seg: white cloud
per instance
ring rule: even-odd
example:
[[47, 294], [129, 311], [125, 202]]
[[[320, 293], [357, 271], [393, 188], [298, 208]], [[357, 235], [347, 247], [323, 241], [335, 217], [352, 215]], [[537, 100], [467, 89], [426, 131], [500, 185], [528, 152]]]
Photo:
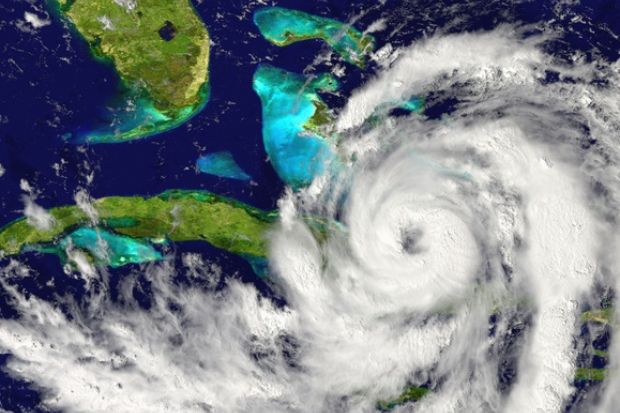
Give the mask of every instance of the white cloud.
[[31, 196], [27, 196], [23, 196], [24, 208], [23, 213], [26, 218], [28, 223], [39, 230], [45, 231], [50, 230], [53, 226], [55, 221], [52, 215], [50, 214], [43, 208], [34, 202], [34, 198]]
[[137, 8], [137, 0], [114, 0], [115, 3], [126, 10], [128, 12], [130, 12]]
[[33, 28], [38, 29], [42, 27], [50, 25], [51, 23], [50, 19], [46, 17], [41, 17], [34, 13], [32, 13], [27, 11], [25, 12], [24, 13], [24, 18], [26, 22], [30, 24]]
[[80, 189], [75, 192], [74, 199], [76, 204], [90, 219], [92, 224], [96, 224], [99, 219], [98, 213], [93, 204], [93, 200], [85, 189]]

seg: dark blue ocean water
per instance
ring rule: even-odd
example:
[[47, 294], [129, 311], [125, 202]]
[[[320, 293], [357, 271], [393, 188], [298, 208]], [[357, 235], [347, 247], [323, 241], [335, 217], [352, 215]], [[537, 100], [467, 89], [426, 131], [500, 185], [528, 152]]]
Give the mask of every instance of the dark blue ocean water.
[[[264, 209], [273, 209], [284, 188], [268, 161], [261, 140], [261, 103], [252, 89], [252, 77], [257, 64], [264, 62], [294, 72], [303, 72], [325, 47], [320, 41], [303, 42], [284, 48], [272, 46], [262, 38], [252, 21], [252, 11], [259, 5], [243, 0], [194, 1], [194, 5], [207, 26], [214, 43], [210, 63], [211, 98], [205, 109], [187, 123], [174, 130], [146, 139], [128, 143], [78, 146], [63, 141], [62, 134], [97, 122], [105, 105], [116, 93], [118, 77], [111, 68], [93, 60], [84, 41], [70, 33], [62, 21], [50, 14], [52, 23], [32, 33], [24, 32], [16, 22], [23, 19], [25, 11], [46, 10], [44, 0], [3, 0], [0, 5], [0, 163], [6, 170], [0, 181], [0, 226], [20, 216], [23, 205], [20, 181], [24, 179], [38, 192], [37, 202], [45, 208], [72, 203], [77, 188], [86, 188], [93, 197], [116, 195], [153, 195], [172, 188], [201, 188], [238, 199]], [[593, 0], [570, 6], [556, 5], [549, 1], [516, 2], [508, 1], [482, 1], [458, 2], [390, 0], [381, 5], [374, 1], [303, 1], [284, 0], [275, 4], [347, 21], [357, 15], [356, 26], [363, 30], [379, 17], [386, 18], [388, 29], [376, 34], [378, 46], [390, 41], [395, 48], [440, 31], [488, 30], [503, 22], [532, 24], [532, 31], [540, 30], [545, 22], [566, 29], [565, 34], [547, 46], [561, 59], [568, 51], [581, 50], [589, 57], [597, 55], [610, 60], [618, 59], [620, 47], [613, 35], [620, 34], [620, 4], [612, 0]], [[24, 258], [37, 276], [20, 280], [20, 288], [50, 301], [65, 293], [79, 297], [83, 292], [83, 284], [64, 275], [56, 257], [31, 255]], [[194, 166], [199, 154], [229, 150], [240, 166], [253, 178], [251, 182], [228, 180], [197, 173]], [[39, 411], [40, 396], [31, 385], [0, 372], [0, 407], [9, 411]], [[246, 261], [199, 243], [174, 246], [182, 251], [196, 251], [212, 257], [230, 273], [255, 284], [266, 294], [274, 294], [267, 282], [256, 279]], [[340, 96], [326, 95], [325, 99], [335, 107], [343, 105], [351, 91], [375, 72], [372, 64], [365, 72], [349, 65]], [[427, 100], [426, 116], [439, 117], [449, 113], [455, 102], [450, 96], [429, 96]], [[140, 305], [149, 306], [148, 282], [144, 279], [134, 297]], [[18, 317], [0, 290], [0, 316]], [[121, 277], [132, 268], [112, 271], [112, 277]], [[50, 291], [44, 284], [51, 279], [55, 279], [56, 291]], [[586, 17], [583, 23], [570, 23], [574, 15]], [[0, 355], [1, 367], [11, 355]], [[58, 174], [52, 166], [56, 163], [62, 165]], [[89, 174], [95, 176], [91, 184], [86, 181]], [[320, 64], [315, 70], [329, 70]]]

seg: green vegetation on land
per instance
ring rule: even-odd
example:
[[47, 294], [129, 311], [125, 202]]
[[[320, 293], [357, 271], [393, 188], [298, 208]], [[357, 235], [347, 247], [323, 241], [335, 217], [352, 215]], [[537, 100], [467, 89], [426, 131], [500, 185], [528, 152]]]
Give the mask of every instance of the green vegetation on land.
[[140, 119], [120, 119], [121, 125], [101, 131], [95, 131], [91, 137], [85, 137], [87, 141], [105, 142], [129, 140], [146, 136], [176, 126], [201, 109], [208, 97], [208, 72], [210, 41], [207, 30], [189, 0], [58, 0], [60, 12], [70, 20], [78, 31], [88, 42], [95, 57], [112, 63], [122, 80], [128, 97], [138, 106], [134, 113]]
[[276, 214], [260, 210], [231, 199], [226, 198], [204, 191], [180, 190], [172, 190], [153, 197], [106, 197], [94, 201], [92, 206], [98, 219], [95, 223], [89, 215], [77, 206], [64, 206], [50, 209], [49, 213], [53, 218], [54, 222], [50, 229], [38, 229], [29, 224], [25, 218], [21, 218], [0, 229], [0, 250], [6, 255], [16, 255], [36, 245], [59, 242], [63, 236], [80, 227], [96, 225], [116, 234], [153, 242], [169, 241], [204, 241], [218, 248], [249, 258], [261, 258], [267, 255], [267, 241], [264, 235], [276, 219]]
[[429, 392], [429, 388], [414, 386], [410, 386], [405, 389], [397, 398], [388, 401], [382, 400], [377, 402], [377, 409], [383, 411], [387, 411], [406, 403], [420, 400], [423, 397]]
[[604, 324], [608, 324], [612, 320], [613, 316], [613, 307], [607, 307], [605, 308], [587, 311], [582, 314], [582, 321], [587, 322], [592, 322]]
[[606, 375], [606, 369], [602, 368], [578, 368], [575, 375], [575, 381], [601, 381], [605, 379]]

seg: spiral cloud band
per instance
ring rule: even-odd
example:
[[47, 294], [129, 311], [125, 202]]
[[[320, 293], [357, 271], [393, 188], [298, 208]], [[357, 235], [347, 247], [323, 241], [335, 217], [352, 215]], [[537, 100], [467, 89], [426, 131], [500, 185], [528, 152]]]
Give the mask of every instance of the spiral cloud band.
[[[503, 26], [491, 32], [436, 36], [421, 41], [378, 62], [384, 69], [350, 98], [337, 121], [340, 139], [336, 149], [348, 166], [338, 177], [317, 179], [309, 189], [285, 194], [279, 203], [281, 222], [271, 236], [270, 265], [277, 291], [287, 300], [284, 306], [262, 296], [254, 285], [229, 279], [224, 290], [184, 288], [168, 281], [177, 270], [215, 286], [223, 274], [193, 254], [184, 255], [182, 269], [167, 263], [146, 267], [156, 304], [148, 311], [131, 306], [120, 309], [95, 290], [88, 309], [74, 308], [71, 320], [47, 302], [23, 295], [5, 283], [24, 319], [0, 321], [0, 348], [14, 354], [8, 369], [44, 389], [46, 405], [71, 411], [373, 412], [378, 401], [396, 398], [410, 384], [431, 389], [419, 402], [394, 407], [395, 411], [436, 412], [563, 412], [576, 391], [574, 383], [582, 340], [578, 327], [582, 312], [597, 301], [596, 290], [618, 288], [617, 260], [620, 118], [619, 63], [588, 62], [576, 54], [569, 64], [543, 52], [551, 34], [525, 35], [525, 30]], [[413, 96], [451, 96], [459, 102], [451, 114], [432, 120], [416, 114], [385, 118], [370, 127], [366, 121], [382, 103], [405, 100]], [[619, 343], [611, 343], [609, 376], [598, 397], [584, 401], [586, 410], [606, 412], [617, 402], [615, 366]], [[342, 223], [320, 242], [303, 218], [311, 215]], [[27, 276], [30, 270], [14, 260], [3, 272], [8, 276]], [[130, 302], [132, 277], [122, 292]], [[555, 83], [545, 80], [549, 70], [559, 75]], [[595, 80], [605, 78], [605, 88]]]

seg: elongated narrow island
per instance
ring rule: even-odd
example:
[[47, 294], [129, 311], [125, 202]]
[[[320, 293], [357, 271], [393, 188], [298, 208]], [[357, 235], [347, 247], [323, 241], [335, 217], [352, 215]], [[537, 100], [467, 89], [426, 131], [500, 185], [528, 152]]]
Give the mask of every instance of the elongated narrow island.
[[313, 78], [309, 78], [264, 64], [257, 68], [253, 81], [253, 88], [260, 98], [262, 104], [263, 140], [264, 146], [274, 168], [281, 179], [295, 189], [309, 185], [316, 176], [323, 174], [332, 165], [336, 158], [329, 143], [323, 136], [325, 127], [333, 123], [333, 114], [317, 93], [319, 91], [335, 91], [339, 85], [333, 76], [326, 74]]
[[607, 375], [607, 372], [605, 368], [578, 368], [575, 377], [575, 381], [580, 382], [588, 381], [592, 382], [601, 381], [605, 379]]
[[[172, 190], [153, 197], [107, 197], [96, 200], [92, 205], [97, 218], [94, 222], [91, 216], [75, 205], [57, 207], [49, 210], [54, 225], [44, 231], [33, 226], [24, 218], [17, 219], [0, 229], [0, 250], [6, 257], [28, 251], [57, 252], [61, 249], [76, 248], [86, 254], [94, 261], [113, 266], [157, 260], [161, 257], [152, 245], [168, 241], [204, 241], [218, 248], [240, 255], [254, 265], [264, 259], [267, 253], [267, 241], [264, 235], [277, 218], [276, 212], [266, 212], [239, 202], [204, 191]], [[101, 242], [107, 245], [104, 252], [100, 246]]]
[[374, 37], [364, 34], [352, 27], [336, 20], [310, 14], [302, 11], [277, 7], [267, 7], [257, 10], [254, 14], [254, 21], [263, 36], [272, 43], [279, 46], [285, 46], [300, 41], [312, 39], [322, 39], [347, 62], [361, 67], [365, 66], [367, 57], [374, 49]]
[[121, 93], [102, 114], [104, 123], [91, 129], [70, 134], [69, 139], [76, 142], [100, 143], [119, 142], [142, 138], [171, 129], [183, 123], [203, 108], [209, 96], [208, 72], [210, 40], [207, 30], [189, 0], [57, 0], [58, 12], [71, 22], [75, 29], [88, 43], [92, 52], [96, 58], [113, 65], [121, 80]]
[[429, 392], [428, 388], [416, 386], [409, 386], [397, 397], [391, 400], [386, 400], [378, 401], [376, 406], [378, 410], [383, 411], [388, 411], [405, 404], [410, 402], [414, 402], [419, 400], [425, 396]]

